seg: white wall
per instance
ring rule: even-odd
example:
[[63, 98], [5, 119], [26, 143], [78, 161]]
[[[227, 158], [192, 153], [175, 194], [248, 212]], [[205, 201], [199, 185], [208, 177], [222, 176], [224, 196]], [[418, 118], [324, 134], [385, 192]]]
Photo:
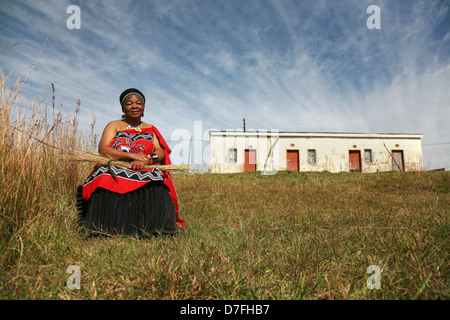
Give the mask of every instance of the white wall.
[[[257, 163], [256, 170], [262, 171], [266, 162], [266, 171], [275, 172], [287, 169], [286, 150], [299, 150], [299, 171], [328, 171], [333, 172], [350, 171], [349, 160], [349, 150], [360, 150], [361, 156], [361, 172], [393, 171], [393, 163], [390, 151], [395, 150], [403, 150], [405, 171], [423, 170], [423, 161], [421, 139], [423, 135], [393, 134], [304, 133], [252, 132], [210, 132], [211, 144], [211, 155], [210, 168], [213, 173], [223, 173], [244, 172], [244, 149], [256, 149]], [[237, 149], [237, 163], [229, 163], [229, 151], [232, 147]], [[316, 164], [308, 163], [308, 149], [316, 149]], [[372, 149], [372, 163], [367, 163], [364, 159], [364, 149]], [[271, 145], [276, 141], [273, 151], [272, 156], [267, 158]]]

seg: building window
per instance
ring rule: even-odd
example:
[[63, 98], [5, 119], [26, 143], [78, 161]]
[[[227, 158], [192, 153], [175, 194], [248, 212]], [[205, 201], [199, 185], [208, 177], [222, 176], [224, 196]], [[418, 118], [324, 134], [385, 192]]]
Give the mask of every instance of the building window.
[[372, 150], [370, 149], [365, 149], [364, 152], [364, 156], [365, 162], [371, 163], [372, 161]]
[[314, 149], [308, 149], [308, 162], [311, 163], [316, 163], [316, 150]]
[[237, 163], [237, 149], [233, 148], [231, 149], [229, 149], [229, 163]]

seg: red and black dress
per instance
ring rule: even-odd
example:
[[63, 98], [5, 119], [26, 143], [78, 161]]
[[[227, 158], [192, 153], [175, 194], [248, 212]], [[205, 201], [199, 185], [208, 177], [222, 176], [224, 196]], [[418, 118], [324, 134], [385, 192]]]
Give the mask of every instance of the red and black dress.
[[[118, 234], [143, 236], [157, 234], [172, 234], [177, 233], [180, 227], [184, 227], [184, 221], [179, 218], [178, 201], [172, 178], [170, 173], [159, 169], [147, 168], [137, 171], [118, 166], [96, 165], [84, 184], [78, 187], [77, 205], [80, 216], [80, 230], [82, 234]], [[149, 154], [154, 152], [153, 135], [154, 132], [164, 152], [164, 160], [159, 164], [171, 165], [169, 157], [171, 150], [156, 127], [143, 128], [138, 131], [134, 129], [119, 131], [109, 146], [121, 151]]]

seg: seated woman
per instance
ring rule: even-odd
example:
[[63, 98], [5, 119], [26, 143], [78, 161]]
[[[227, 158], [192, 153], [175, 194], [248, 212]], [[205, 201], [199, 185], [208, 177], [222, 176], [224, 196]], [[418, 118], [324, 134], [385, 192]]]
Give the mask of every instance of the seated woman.
[[130, 162], [129, 168], [116, 166], [96, 165], [84, 184], [78, 187], [77, 205], [80, 216], [80, 233], [85, 234], [133, 235], [142, 236], [157, 234], [175, 234], [184, 225], [184, 221], [179, 218], [177, 195], [169, 172], [143, 166], [154, 164], [171, 164], [169, 156], [171, 151], [157, 128], [142, 121], [145, 107], [145, 97], [139, 90], [132, 88], [124, 91], [120, 96], [120, 101], [124, 115], [122, 120], [118, 120], [108, 123], [103, 132], [99, 145], [99, 152], [104, 155], [114, 160], [124, 160]]

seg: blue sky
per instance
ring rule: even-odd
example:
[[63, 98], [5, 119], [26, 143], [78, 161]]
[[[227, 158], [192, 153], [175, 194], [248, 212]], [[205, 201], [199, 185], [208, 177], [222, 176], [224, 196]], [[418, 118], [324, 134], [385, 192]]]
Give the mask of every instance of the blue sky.
[[[95, 130], [100, 134], [109, 121], [120, 118], [121, 111], [118, 98], [123, 89], [137, 87], [146, 95], [147, 101], [144, 120], [159, 128], [174, 150], [173, 159], [177, 163], [186, 162], [179, 150], [187, 146], [177, 141], [191, 137], [208, 140], [208, 129], [241, 129], [245, 117], [247, 129], [264, 130], [328, 132], [424, 133], [423, 149], [426, 168], [450, 167], [450, 1], [416, 0], [379, 1], [375, 0], [170, 0], [126, 1], [0, 0], [0, 51], [20, 41], [22, 43], [0, 54], [0, 65], [5, 75], [13, 71], [10, 82], [17, 76], [25, 79], [47, 36], [51, 35], [35, 67], [22, 90], [24, 102], [44, 96], [44, 103], [51, 104], [51, 83], [55, 84], [57, 104], [69, 113], [75, 111], [77, 98], [81, 100], [80, 127], [89, 130], [93, 113], [96, 118]], [[80, 7], [81, 29], [68, 29], [66, 23], [71, 14], [65, 13], [69, 4]], [[380, 7], [381, 29], [368, 29], [366, 23], [371, 14], [366, 11], [371, 4]], [[207, 155], [208, 141], [195, 143], [196, 158], [208, 162]]]

